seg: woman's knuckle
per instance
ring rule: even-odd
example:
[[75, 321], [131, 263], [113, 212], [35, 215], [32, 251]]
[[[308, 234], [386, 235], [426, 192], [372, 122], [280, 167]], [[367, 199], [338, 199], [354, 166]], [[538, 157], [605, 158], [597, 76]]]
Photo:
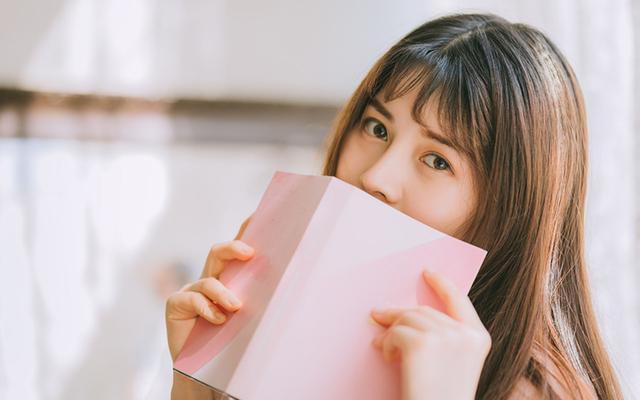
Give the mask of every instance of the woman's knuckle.
[[210, 256], [215, 256], [217, 253], [220, 247], [220, 244], [218, 243], [214, 243], [214, 244], [210, 246], [209, 253]]
[[166, 309], [170, 309], [174, 307], [176, 301], [177, 295], [176, 293], [173, 293], [166, 299], [165, 306]]
[[489, 350], [491, 348], [492, 344], [492, 340], [491, 336], [488, 331], [484, 330], [481, 335], [482, 337], [484, 346], [486, 350]]
[[203, 284], [203, 291], [209, 299], [210, 298], [215, 304], [220, 299], [224, 291], [219, 282], [214, 278], [208, 278]]
[[185, 297], [188, 297], [188, 292], [177, 291], [179, 292], [175, 292], [168, 297], [166, 301], [166, 305], [169, 307], [177, 307], [182, 303], [185, 301]]
[[216, 287], [216, 284], [217, 278], [216, 278], [212, 276], [208, 276], [199, 280], [198, 283], [202, 289], [211, 289]]
[[422, 337], [425, 343], [427, 343], [431, 345], [436, 345], [441, 342], [442, 342], [442, 335], [432, 330], [426, 330], [428, 331], [424, 331]]
[[409, 319], [406, 313], [405, 313], [401, 315], [392, 323], [392, 327], [395, 327], [399, 325], [406, 325], [409, 321]]
[[241, 255], [250, 255], [254, 250], [254, 248], [245, 242], [241, 240], [234, 240], [234, 244], [233, 248], [235, 252]]
[[198, 299], [198, 294], [195, 292], [187, 292], [185, 296], [187, 298], [186, 299], [193, 308], [195, 308], [197, 307]]
[[474, 329], [467, 329], [464, 334], [465, 342], [470, 344], [472, 348], [481, 349], [485, 349], [489, 347], [491, 342], [490, 336], [485, 331]]
[[219, 288], [220, 283], [218, 279], [214, 277], [205, 277], [200, 280], [203, 286], [205, 286], [210, 289], [215, 289]]
[[214, 305], [210, 305], [212, 316], [213, 314], [213, 319], [214, 323], [219, 324], [220, 324], [226, 321], [226, 316], [215, 306]]
[[198, 302], [196, 308], [196, 312], [200, 315], [207, 315], [207, 313], [209, 306], [204, 302]]
[[431, 312], [432, 308], [428, 306], [424, 305], [420, 305], [422, 306], [417, 307], [417, 310], [422, 314], [428, 314]]
[[406, 334], [407, 327], [403, 325], [395, 325], [390, 328], [391, 332], [394, 337], [399, 338], [406, 336], [405, 334]]
[[210, 254], [215, 257], [219, 257], [220, 254], [223, 250], [231, 245], [233, 241], [224, 241], [226, 242], [222, 242], [216, 243], [212, 245], [210, 250]]
[[243, 253], [243, 251], [246, 246], [244, 243], [239, 240], [235, 240], [230, 243], [230, 248], [235, 254], [242, 253]]
[[422, 317], [423, 313], [421, 310], [415, 309], [409, 309], [404, 315], [405, 318], [412, 319], [418, 318]]

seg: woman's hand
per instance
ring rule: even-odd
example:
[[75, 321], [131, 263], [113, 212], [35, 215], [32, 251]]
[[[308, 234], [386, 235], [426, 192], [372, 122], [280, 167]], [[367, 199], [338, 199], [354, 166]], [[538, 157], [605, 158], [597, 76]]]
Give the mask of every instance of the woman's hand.
[[176, 359], [196, 321], [196, 317], [200, 316], [214, 324], [223, 324], [226, 320], [226, 315], [221, 311], [236, 312], [241, 306], [241, 301], [217, 279], [223, 270], [227, 261], [237, 259], [245, 261], [251, 259], [255, 254], [254, 249], [238, 239], [242, 234], [253, 214], [243, 222], [234, 240], [213, 245], [208, 254], [200, 280], [188, 284], [168, 298], [165, 309], [166, 324], [168, 343], [172, 359]]
[[392, 362], [400, 357], [402, 374], [402, 400], [440, 399], [465, 400], [474, 399], [480, 374], [486, 357], [491, 347], [491, 338], [477, 314], [469, 298], [460, 292], [449, 280], [438, 274], [425, 271], [424, 278], [445, 305], [446, 314], [427, 306], [387, 309], [380, 312], [372, 311], [373, 318], [387, 329], [374, 339], [373, 345], [382, 350], [385, 361]]

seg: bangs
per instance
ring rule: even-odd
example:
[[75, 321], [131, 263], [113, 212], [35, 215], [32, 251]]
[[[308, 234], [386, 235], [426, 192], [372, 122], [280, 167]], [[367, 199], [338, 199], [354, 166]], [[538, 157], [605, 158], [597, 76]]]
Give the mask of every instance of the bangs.
[[[379, 74], [375, 77], [368, 93], [371, 100], [380, 93], [384, 102], [391, 101], [417, 88], [417, 96], [412, 108], [412, 118], [422, 126], [426, 126], [423, 117], [428, 103], [432, 102], [442, 134], [452, 143], [454, 149], [472, 161], [488, 140], [488, 126], [484, 118], [489, 116], [485, 101], [475, 102], [470, 94], [469, 87], [479, 87], [476, 82], [469, 82], [466, 78], [465, 70], [459, 61], [456, 63], [442, 58], [436, 61], [434, 53], [423, 55], [412, 54], [409, 48], [409, 54], [392, 56], [383, 64]], [[484, 91], [479, 90], [477, 95]]]

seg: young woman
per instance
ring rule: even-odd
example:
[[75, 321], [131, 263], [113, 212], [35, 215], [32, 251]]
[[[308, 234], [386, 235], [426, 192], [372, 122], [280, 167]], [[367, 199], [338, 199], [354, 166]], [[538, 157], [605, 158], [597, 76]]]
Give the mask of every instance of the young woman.
[[[587, 173], [587, 125], [582, 93], [571, 66], [553, 43], [537, 29], [490, 14], [455, 14], [429, 21], [406, 35], [374, 65], [342, 110], [327, 143], [327, 154], [323, 173], [343, 179], [401, 211], [445, 233], [489, 251], [467, 298], [440, 275], [425, 274], [424, 279], [447, 304], [446, 314], [424, 307], [380, 310], [372, 315], [387, 329], [373, 342], [388, 362], [401, 361], [403, 399], [507, 399], [524, 398], [619, 399], [623, 396], [599, 332], [591, 302], [584, 252], [584, 215]], [[167, 328], [171, 353], [175, 359], [198, 315], [214, 323], [225, 323], [214, 314], [222, 309], [232, 312], [240, 307], [231, 303], [233, 295], [216, 279], [228, 259], [250, 259], [256, 252], [238, 239], [247, 220], [234, 241], [213, 245], [200, 280], [173, 294], [167, 303]], [[176, 398], [196, 389], [188, 381], [176, 376], [173, 391]]]

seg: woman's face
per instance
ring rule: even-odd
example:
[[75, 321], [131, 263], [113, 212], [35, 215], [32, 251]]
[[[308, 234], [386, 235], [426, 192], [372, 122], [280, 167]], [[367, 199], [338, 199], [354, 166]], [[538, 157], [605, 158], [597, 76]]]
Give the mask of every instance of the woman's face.
[[337, 177], [365, 191], [402, 212], [450, 236], [458, 237], [458, 230], [474, 210], [476, 200], [470, 166], [463, 155], [434, 138], [429, 131], [439, 136], [447, 137], [440, 129], [432, 102], [426, 106], [422, 118], [426, 126], [421, 125], [411, 117], [411, 112], [416, 96], [415, 89], [403, 96], [385, 103], [379, 95], [364, 111], [361, 121], [347, 134], [338, 162]]

